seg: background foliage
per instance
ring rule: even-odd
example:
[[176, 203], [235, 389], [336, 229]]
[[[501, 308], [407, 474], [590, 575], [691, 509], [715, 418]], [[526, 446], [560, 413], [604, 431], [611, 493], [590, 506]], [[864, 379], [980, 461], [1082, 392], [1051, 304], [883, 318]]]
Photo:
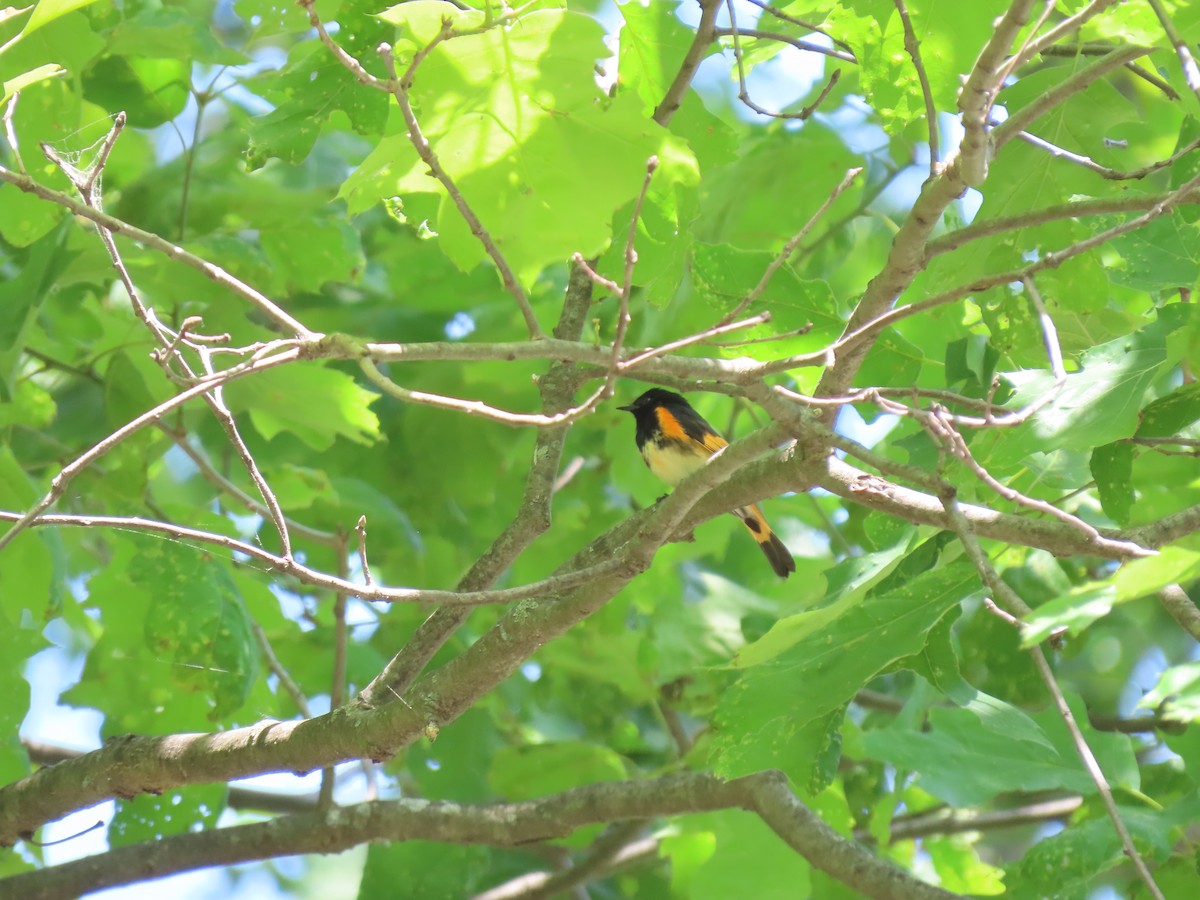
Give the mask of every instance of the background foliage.
[[[935, 514], [903, 495], [891, 508], [827, 480], [742, 473], [739, 503], [793, 488], [764, 508], [797, 557], [797, 574], [778, 582], [731, 517], [714, 517], [544, 640], [451, 714], [403, 742], [313, 747], [302, 770], [341, 762], [337, 801], [399, 796], [477, 804], [535, 799], [585, 785], [695, 770], [729, 778], [780, 768], [794, 792], [839, 833], [952, 893], [1074, 897], [1145, 893], [1026, 648], [1067, 627], [1053, 667], [1140, 852], [1166, 897], [1195, 896], [1200, 798], [1200, 613], [1154, 599], [1160, 589], [1197, 583], [1200, 322], [1190, 301], [1200, 259], [1196, 208], [1200, 103], [1161, 21], [1167, 18], [1185, 48], [1200, 39], [1200, 6], [1186, 3], [1036, 3], [997, 61], [1062, 23], [1061, 38], [997, 79], [985, 178], [953, 180], [973, 95], [964, 85], [1015, 4], [796, 0], [775, 16], [753, 4], [541, 2], [524, 5], [318, 0], [314, 11], [365, 70], [357, 78], [322, 41], [303, 8], [267, 0], [102, 3], [41, 0], [28, 10], [0, 9], [0, 72], [10, 141], [0, 152], [0, 509], [24, 513], [80, 453], [176, 393], [94, 227], [27, 181], [75, 197], [69, 178], [38, 149], [90, 166], [120, 110], [127, 122], [103, 168], [103, 212], [181, 247], [263, 292], [310, 332], [428, 347], [374, 358], [401, 393], [367, 380], [353, 352], [322, 352], [229, 382], [223, 401], [291, 526], [296, 559], [312, 570], [364, 583], [354, 526], [364, 515], [374, 584], [440, 590], [519, 587], [548, 577], [662, 493], [634, 451], [632, 422], [613, 408], [653, 383], [689, 390], [696, 407], [731, 438], [783, 417], [737, 368], [815, 353], [816, 364], [781, 363], [756, 382], [835, 397], [869, 386], [838, 418], [854, 463], [926, 492]], [[326, 712], [370, 684], [430, 614], [430, 603], [362, 603], [211, 540], [78, 523], [24, 530], [0, 550], [0, 780], [16, 787], [46, 758], [45, 742], [92, 748], [125, 736], [221, 732]], [[382, 842], [338, 865], [362, 869], [360, 895], [470, 896], [523, 875], [593, 859], [592, 897], [855, 896], [745, 811], [722, 809], [516, 848], [457, 843]], [[195, 400], [119, 441], [67, 485], [53, 512], [154, 519], [280, 551], [280, 536], [218, 418]], [[621, 302], [601, 286], [576, 319], [573, 357], [512, 348], [531, 339], [518, 294], [546, 333], [564, 324], [573, 253], [621, 285], [636, 206], [627, 347], [655, 347], [706, 331], [725, 316], [771, 312], [771, 321], [694, 344], [621, 376], [614, 399], [558, 430], [513, 426], [402, 391], [481, 401], [503, 411], [549, 415], [555, 365], [580, 403], [606, 374], [593, 352], [618, 339]], [[228, 337], [235, 349], [293, 337], [262, 307], [144, 241], [120, 239], [120, 253], [141, 299], [168, 328]], [[109, 848], [287, 814], [277, 801], [240, 797], [219, 778], [180, 776], [105, 812]], [[970, 503], [1019, 516], [1049, 530], [979, 532], [989, 564], [1029, 607], [1023, 636], [985, 608], [983, 575], [935, 482]], [[937, 400], [962, 415], [1043, 404], [1013, 427], [960, 428], [988, 483], [938, 443], [920, 414]], [[464, 615], [429, 663], [436, 677], [503, 635], [505, 607], [483, 606]], [[389, 77], [380, 43], [391, 42], [407, 102], [454, 189], [431, 166], [395, 98], [365, 82]], [[1105, 532], [1163, 550], [1133, 562], [1023, 499], [1053, 504]], [[538, 530], [534, 469], [562, 441], [549, 529]], [[0, 876], [31, 872], [66, 856], [24, 840], [0, 857]], [[929, 307], [894, 319], [845, 353], [821, 353], [896, 301]], [[282, 893], [313, 893], [320, 863], [266, 870]], [[1032, 291], [1054, 322], [1068, 376], [1059, 383]], [[98, 711], [98, 734], [47, 714], [54, 706]], [[672, 88], [690, 52], [707, 58], [692, 90]], [[228, 776], [292, 770], [290, 759], [261, 757]], [[490, 235], [492, 258], [455, 201], [462, 198]], [[819, 108], [802, 119], [755, 114], [737, 94], [780, 113]], [[536, 596], [565, 608], [575, 584]], [[942, 140], [931, 169], [928, 103]], [[832, 444], [793, 423], [800, 447]], [[599, 552], [633, 559], [628, 536]], [[796, 249], [784, 247], [831, 200]], [[503, 558], [502, 534], [530, 550]], [[908, 19], [928, 86], [913, 65]], [[659, 165], [639, 200], [649, 156]], [[1075, 535], [1067, 551], [1044, 535]]]

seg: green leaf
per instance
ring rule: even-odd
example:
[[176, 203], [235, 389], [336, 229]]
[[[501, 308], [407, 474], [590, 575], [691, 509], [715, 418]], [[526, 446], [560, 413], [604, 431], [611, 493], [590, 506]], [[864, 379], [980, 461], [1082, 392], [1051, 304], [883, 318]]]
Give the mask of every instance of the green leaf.
[[[672, 880], [676, 895], [701, 900], [725, 900], [732, 897], [752, 897], [764, 900], [783, 900], [807, 895], [810, 865], [803, 857], [793, 852], [756, 816], [730, 810], [686, 818], [681, 824], [687, 834], [705, 836], [690, 867]], [[706, 858], [702, 851], [706, 844], [715, 848]]]
[[[930, 711], [928, 732], [897, 728], [875, 729], [862, 735], [866, 752], [917, 774], [919, 786], [956, 807], [983, 803], [1007, 791], [1068, 790], [1090, 795], [1096, 792], [1095, 784], [1080, 761], [1072, 741], [1056, 710], [1051, 708], [1032, 715], [1052, 746], [1032, 741], [984, 727], [979, 718], [965, 710], [935, 708]], [[1096, 732], [1088, 726], [1084, 709], [1077, 699], [1071, 703], [1072, 710], [1111, 785], [1136, 789], [1139, 783], [1137, 766], [1128, 736]]]
[[47, 63], [10, 79], [4, 80], [2, 84], [3, 92], [0, 98], [0, 108], [4, 105], [13, 95], [31, 85], [66, 73], [65, 69], [55, 63]]
[[[768, 741], [783, 747], [783, 735], [793, 735], [800, 726], [840, 709], [875, 676], [900, 660], [915, 653], [925, 645], [928, 632], [949, 609], [979, 585], [973, 566], [960, 562], [927, 572], [883, 595], [848, 606], [839, 617], [829, 618], [796, 641], [788, 650], [745, 672], [719, 699], [714, 719], [718, 729], [713, 748], [721, 760], [735, 760], [745, 745]], [[819, 753], [825, 752], [826, 740], [807, 741]], [[788, 687], [803, 683], [806, 689], [798, 692]]]
[[498, 795], [510, 801], [522, 800], [545, 796], [582, 785], [622, 779], [626, 776], [626, 767], [620, 757], [607, 747], [580, 742], [560, 742], [549, 744], [504, 747], [492, 758], [488, 776], [489, 783]]
[[[680, 160], [690, 154], [681, 146], [665, 152], [669, 136], [643, 117], [639, 103], [630, 94], [603, 101], [592, 77], [592, 61], [606, 55], [597, 23], [588, 17], [559, 10], [540, 10], [523, 17], [520, 28], [499, 28], [441, 43], [423, 64], [413, 93], [424, 133], [459, 190], [526, 285], [549, 263], [556, 263], [579, 251], [589, 257], [606, 248], [613, 212], [638, 194], [651, 154]], [[356, 211], [379, 199], [416, 192], [442, 195], [435, 230], [445, 254], [465, 271], [481, 262], [485, 254], [476, 236], [405, 139], [391, 137], [382, 141], [340, 192]], [[674, 180], [686, 174], [679, 167], [656, 174], [658, 181]]]
[[307, 221], [281, 224], [264, 232], [259, 239], [265, 257], [285, 278], [288, 289], [295, 292], [317, 292], [329, 281], [352, 283], [358, 279], [365, 265], [359, 234], [347, 223], [335, 221]]
[[107, 52], [113, 55], [151, 58], [167, 56], [184, 60], [214, 64], [237, 65], [247, 60], [243, 54], [222, 44], [215, 35], [210, 21], [185, 8], [175, 7], [145, 7], [120, 22], [111, 32]]
[[1169, 584], [1178, 583], [1188, 584], [1200, 577], [1200, 554], [1194, 538], [1188, 538], [1162, 548], [1154, 556], [1125, 562], [1113, 577], [1113, 583], [1117, 591], [1116, 602], [1125, 602], [1152, 594]]
[[[33, 655], [46, 647], [47, 643], [39, 628], [20, 623], [20, 619], [10, 619], [5, 609], [0, 606], [0, 737], [0, 777], [11, 783], [29, 774], [28, 757], [17, 736], [30, 708], [31, 686], [24, 676], [25, 665]], [[4, 581], [0, 569], [0, 596], [11, 591], [10, 585]]]
[[1127, 443], [1115, 442], [1098, 447], [1092, 451], [1090, 467], [1104, 512], [1114, 521], [1122, 525], [1129, 524], [1130, 514], [1134, 501], [1134, 493], [1132, 483], [1133, 447]]
[[[60, 612], [64, 598], [66, 568], [61, 538], [53, 529], [38, 528], [25, 530], [0, 555], [0, 615], [22, 627], [29, 627], [49, 620]], [[0, 445], [0, 508], [22, 512], [34, 505], [43, 493], [22, 470], [9, 447]], [[1, 534], [11, 528], [11, 523], [1, 522]]]
[[1030, 647], [1046, 639], [1054, 631], [1065, 626], [1073, 635], [1077, 635], [1097, 620], [1109, 614], [1113, 606], [1152, 594], [1170, 584], [1181, 582], [1185, 584], [1200, 576], [1200, 553], [1190, 546], [1194, 541], [1189, 540], [1165, 547], [1153, 556], [1127, 562], [1107, 581], [1086, 582], [1071, 588], [1061, 596], [1039, 606], [1027, 619], [1022, 634], [1022, 646]]
[[190, 96], [190, 63], [181, 59], [156, 59], [110, 56], [101, 60], [88, 71], [84, 83], [84, 94], [87, 99], [103, 107], [126, 112], [129, 124], [138, 128], [152, 128], [168, 122], [183, 112]]
[[[1108, 266], [1112, 281], [1143, 291], [1169, 290], [1194, 285], [1200, 273], [1200, 229], [1185, 220], [1177, 210], [1152, 221], [1145, 227], [1113, 239], [1106, 245], [1120, 254], [1120, 260]], [[1092, 224], [1098, 231], [1120, 223], [1116, 218], [1100, 216]]]
[[465, 846], [423, 841], [401, 841], [393, 843], [374, 843], [369, 848], [357, 897], [361, 900], [372, 900], [394, 893], [398, 884], [403, 884], [405, 892], [430, 900], [458, 900], [488, 886], [485, 880], [491, 868], [492, 849], [479, 846]]
[[1005, 885], [1002, 880], [1003, 871], [983, 861], [975, 844], [962, 836], [927, 838], [922, 842], [944, 889], [956, 893], [974, 896], [991, 896], [1005, 893]]
[[990, 731], [1040, 745], [1048, 749], [1052, 746], [1042, 729], [1027, 713], [998, 698], [978, 690], [962, 678], [958, 656], [951, 641], [951, 628], [956, 617], [952, 611], [930, 631], [929, 639], [921, 653], [899, 664], [904, 667], [912, 668], [961, 708], [975, 715], [982, 726]]
[[[1063, 447], [1093, 447], [1132, 436], [1138, 428], [1138, 416], [1145, 393], [1162, 367], [1168, 362], [1167, 337], [1190, 320], [1190, 310], [1183, 303], [1159, 309], [1156, 321], [1127, 338], [1122, 338], [1097, 346], [1081, 355], [1079, 372], [1068, 374], [1065, 385], [1052, 402], [1038, 411], [1028, 426], [1023, 427], [1022, 441], [1012, 441], [1004, 457], [1009, 458], [1017, 448], [1037, 449], [1044, 452]], [[1020, 371], [1004, 375], [1017, 388], [1009, 406], [1014, 409], [1028, 404], [1053, 389], [1054, 377], [1047, 371]]]
[[483, 24], [485, 20], [484, 13], [474, 9], [464, 9], [435, 0], [411, 0], [391, 7], [378, 14], [378, 18], [398, 27], [398, 40], [413, 44], [417, 49], [425, 47], [441, 33], [444, 22], [451, 25], [451, 34], [463, 32]]
[[1157, 711], [1174, 721], [1189, 722], [1200, 719], [1200, 662], [1191, 662], [1172, 667], [1163, 672], [1157, 684], [1139, 701], [1138, 706]]
[[[643, 103], [643, 115], [652, 113], [664, 97], [694, 40], [694, 32], [683, 25], [669, 4], [654, 3], [646, 4], [631, 0], [618, 5], [624, 23], [620, 35], [618, 70], [621, 84], [637, 93]], [[705, 52], [711, 52], [717, 48], [713, 43]]]
[[[0, 55], [2, 55], [19, 41], [26, 38], [65, 14], [95, 2], [95, 0], [39, 0], [34, 5], [30, 15], [21, 31], [6, 43], [0, 47]], [[0, 19], [1, 24], [5, 19]]]
[[888, 548], [876, 553], [846, 560], [832, 567], [825, 575], [827, 585], [824, 604], [820, 608], [795, 614], [779, 620], [766, 635], [738, 652], [734, 663], [742, 668], [756, 666], [772, 660], [801, 641], [808, 640], [826, 628], [834, 627], [839, 619], [859, 605], [869, 590], [892, 571], [908, 550], [905, 544], [898, 542]]
[[[234, 413], [249, 412], [256, 429], [268, 440], [287, 430], [319, 452], [329, 449], [338, 436], [360, 444], [369, 444], [379, 437], [378, 418], [367, 408], [378, 396], [363, 389], [349, 376], [335, 369], [307, 366], [268, 370], [230, 384], [226, 389], [227, 402]], [[312, 414], [314, 409], [321, 411], [319, 417]]]
[[[319, 41], [314, 40], [296, 45], [290, 54], [288, 63], [281, 71], [260, 77], [260, 91], [276, 103], [275, 110], [251, 120], [248, 126], [250, 144], [246, 151], [247, 163], [252, 171], [260, 168], [274, 157], [295, 166], [307, 158], [323, 128], [328, 127], [336, 113], [344, 114], [358, 134], [377, 135], [383, 130], [388, 111], [388, 96], [382, 92], [365, 89]], [[376, 48], [389, 37], [390, 29], [368, 16], [352, 16], [353, 28], [343, 37], [344, 49], [380, 74]]]
[[1072, 635], [1077, 635], [1097, 620], [1108, 615], [1117, 599], [1117, 593], [1114, 585], [1105, 583], [1088, 583], [1074, 588], [1068, 593], [1039, 607], [1030, 615], [1026, 617], [1025, 626], [1022, 630], [1022, 646], [1028, 648], [1045, 641], [1053, 632], [1065, 627]]
[[118, 799], [115, 816], [109, 821], [108, 838], [111, 847], [120, 847], [158, 840], [166, 836], [192, 833], [201, 829], [213, 829], [226, 805], [227, 786], [222, 784], [209, 785], [188, 785], [174, 788], [161, 793], [141, 794], [131, 799]]
[[1167, 437], [1176, 435], [1184, 429], [1200, 420], [1200, 383], [1192, 382], [1181, 387], [1147, 405], [1142, 411], [1141, 422], [1136, 433], [1135, 437]]
[[106, 710], [106, 734], [197, 730], [240, 709], [258, 677], [257, 653], [242, 600], [229, 574], [201, 549], [141, 536], [125, 535], [113, 566], [89, 582], [89, 605], [100, 607], [104, 633], [89, 652], [82, 681], [63, 696], [71, 704]]

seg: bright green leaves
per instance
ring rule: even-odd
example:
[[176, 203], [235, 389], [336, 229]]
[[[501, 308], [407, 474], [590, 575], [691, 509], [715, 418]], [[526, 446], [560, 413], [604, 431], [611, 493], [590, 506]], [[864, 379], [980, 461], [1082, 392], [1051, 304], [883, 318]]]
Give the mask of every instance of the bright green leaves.
[[[595, 84], [591, 65], [606, 54], [599, 25], [587, 16], [559, 11], [538, 11], [522, 18], [519, 26], [503, 26], [442, 42], [419, 67], [412, 92], [416, 115], [439, 160], [520, 278], [528, 284], [545, 265], [562, 261], [578, 250], [588, 257], [602, 250], [610, 239], [612, 212], [639, 193], [648, 157], [658, 152], [666, 161], [655, 180], [689, 178], [686, 152], [664, 152], [665, 134], [646, 118], [632, 94], [605, 100]], [[432, 193], [441, 196], [435, 229], [444, 252], [462, 269], [469, 269], [485, 258], [482, 246], [404, 135], [386, 137], [341, 189], [352, 211], [360, 211], [389, 196]], [[430, 27], [423, 16], [418, 29]]]
[[[1084, 794], [1094, 794], [1096, 785], [1083, 767], [1058, 712], [1051, 708], [1032, 716], [1050, 743], [1033, 741], [984, 726], [976, 715], [969, 711], [935, 708], [929, 712], [930, 729], [923, 731], [897, 727], [873, 730], [863, 735], [864, 747], [871, 755], [917, 773], [921, 787], [957, 807], [981, 804], [1004, 792], [1064, 789]], [[1134, 789], [1139, 785], [1138, 768], [1127, 736], [1100, 733], [1088, 728], [1081, 704], [1074, 703], [1074, 712], [1111, 785]]]
[[[745, 332], [745, 336], [751, 338], [807, 329], [803, 334], [784, 342], [773, 342], [764, 352], [753, 345], [731, 348], [729, 355], [738, 356], [767, 352], [773, 358], [781, 354], [810, 352], [824, 346], [840, 333], [843, 321], [839, 315], [838, 305], [826, 282], [801, 280], [791, 268], [785, 265], [779, 269], [754, 303], [744, 311], [746, 316], [769, 311], [772, 317], [769, 324]], [[739, 250], [733, 246], [696, 243], [693, 247], [691, 265], [694, 292], [711, 307], [713, 322], [736, 307], [755, 289], [772, 259], [772, 254]]]
[[140, 128], [152, 128], [172, 120], [182, 112], [190, 96], [190, 65], [182, 59], [145, 59], [110, 56], [101, 60], [90, 69], [84, 87], [84, 98], [105, 108], [124, 110], [131, 125]]
[[1111, 578], [1101, 581], [1088, 581], [1065, 590], [1053, 599], [1037, 607], [1027, 619], [1022, 644], [1030, 646], [1044, 640], [1057, 629], [1067, 627], [1074, 636], [1108, 613], [1114, 605], [1145, 597], [1168, 585], [1180, 582], [1186, 584], [1200, 577], [1200, 553], [1193, 549], [1189, 539], [1166, 547], [1153, 556], [1126, 562]]
[[1110, 443], [1098, 447], [1091, 453], [1090, 468], [1096, 483], [1097, 492], [1104, 512], [1114, 521], [1123, 525], [1128, 523], [1134, 500], [1134, 493], [1132, 484], [1133, 446], [1127, 443]]
[[[249, 124], [250, 145], [246, 153], [250, 170], [259, 169], [274, 157], [296, 165], [308, 156], [321, 131], [335, 114], [344, 115], [358, 134], [378, 135], [382, 130], [387, 118], [388, 97], [385, 93], [365, 87], [317, 40], [294, 46], [284, 69], [262, 76], [258, 86], [264, 96], [276, 104], [276, 108], [266, 115], [252, 119]], [[374, 49], [390, 36], [390, 29], [367, 15], [346, 10], [346, 28], [338, 35], [345, 49], [373, 71], [381, 70]]]
[[625, 765], [618, 755], [608, 748], [599, 745], [576, 742], [556, 743], [504, 748], [493, 757], [488, 780], [498, 795], [512, 801], [536, 798], [592, 783], [619, 780], [626, 776]]
[[[777, 250], [807, 222], [846, 175], [848, 169], [862, 163], [859, 157], [849, 154], [839, 134], [818, 122], [811, 122], [798, 132], [773, 132], [744, 141], [738, 158], [706, 174], [700, 220], [695, 227], [697, 239], [714, 243], [729, 243], [744, 249]], [[862, 195], [861, 178], [843, 193], [826, 214], [822, 222], [829, 222], [852, 209]], [[811, 242], [824, 230], [819, 224], [807, 241]]]
[[[32, 10], [19, 32], [0, 47], [0, 56], [18, 44], [65, 14], [95, 2], [95, 0], [39, 0], [32, 6]], [[10, 20], [10, 9], [14, 14], [11, 18], [19, 21], [19, 15], [25, 8], [18, 10], [12, 6], [0, 11], [0, 26]]]
[[359, 900], [372, 900], [394, 894], [399, 884], [411, 896], [439, 900], [452, 900], [473, 894], [489, 885], [493, 851], [486, 847], [422, 841], [404, 841], [384, 844], [372, 844], [369, 849], [358, 894]]
[[[1028, 428], [1018, 439], [1005, 442], [1004, 457], [1012, 460], [1020, 452], [1049, 451], [1061, 448], [1096, 447], [1131, 436], [1137, 431], [1139, 415], [1147, 391], [1164, 365], [1175, 361], [1167, 340], [1173, 332], [1189, 322], [1192, 310], [1186, 304], [1177, 304], [1159, 309], [1157, 320], [1132, 335], [1097, 346], [1081, 355], [1078, 372], [1068, 374], [1066, 384], [1051, 403], [1037, 412]], [[1026, 371], [1005, 374], [1017, 389], [1010, 405], [1014, 409], [1032, 402], [1052, 390], [1053, 376], [1047, 371]]]
[[260, 236], [260, 244], [267, 259], [285, 277], [288, 290], [316, 292], [329, 281], [349, 283], [356, 281], [365, 265], [359, 234], [348, 224], [340, 220], [320, 219], [316, 221], [286, 222], [265, 230]]
[[[841, 710], [861, 687], [898, 661], [917, 653], [924, 647], [930, 630], [954, 605], [978, 587], [978, 575], [970, 565], [962, 562], [929, 570], [865, 601], [857, 590], [843, 595], [852, 602], [835, 602], [828, 612], [820, 608], [779, 623], [794, 637], [791, 648], [750, 669], [721, 696], [716, 713], [718, 733], [713, 742], [721, 772], [742, 775], [747, 752], [765, 743], [793, 747], [784, 769], [801, 785], [822, 781], [819, 775], [832, 748], [831, 730], [839, 726]], [[807, 733], [806, 724], [832, 716]], [[810, 629], [803, 628], [806, 618], [820, 623]]]
[[[53, 530], [40, 529], [19, 535], [0, 557], [0, 617], [22, 627], [39, 626], [59, 612], [63, 601], [65, 568], [60, 537]], [[23, 511], [34, 505], [42, 494], [21, 468], [8, 446], [0, 446], [0, 508]], [[5, 521], [0, 528], [6, 531], [11, 525]]]
[[685, 819], [681, 824], [682, 832], [667, 838], [662, 852], [672, 860], [672, 896], [687, 897], [693, 900], [725, 900], [732, 897], [752, 897], [764, 900], [788, 900], [801, 896], [808, 896], [810, 867], [807, 861], [793, 852], [758, 818], [739, 810], [728, 810]]
[[[1097, 809], [1090, 812], [1090, 819], [1036, 843], [1022, 859], [1009, 865], [1005, 878], [1007, 893], [1016, 896], [1039, 896], [1069, 898], [1085, 898], [1092, 894], [1098, 877], [1129, 861], [1109, 818]], [[1159, 814], [1141, 807], [1118, 805], [1118, 810], [1138, 850], [1152, 860], [1166, 861], [1182, 830], [1200, 814], [1200, 806], [1194, 799], [1176, 804]], [[1166, 896], [1184, 899], [1192, 889], [1188, 887], [1178, 893], [1168, 891]], [[1162, 877], [1156, 871], [1156, 881], [1165, 888]], [[1194, 862], [1190, 882], [1195, 880]]]
[[[1136, 290], [1154, 293], [1192, 287], [1200, 276], [1200, 229], [1177, 210], [1156, 219], [1143, 228], [1115, 239], [1107, 245], [1121, 255], [1120, 259], [1108, 267], [1108, 274], [1115, 283], [1126, 285]], [[1101, 215], [1091, 222], [1097, 231], [1117, 225], [1118, 219]]]
[[224, 45], [217, 39], [209, 22], [185, 8], [169, 6], [155, 7], [148, 6], [139, 9], [112, 30], [107, 50], [111, 55], [154, 58], [168, 47], [172, 56], [196, 62], [234, 65], [244, 61], [243, 54]]
[[1169, 668], [1163, 673], [1155, 687], [1140, 700], [1138, 706], [1155, 711], [1167, 719], [1184, 723], [1200, 721], [1200, 663], [1192, 662]]
[[227, 786], [223, 784], [189, 785], [154, 794], [141, 794], [131, 799], [118, 801], [116, 813], [109, 824], [108, 837], [111, 848], [158, 840], [167, 835], [187, 833], [214, 827], [220, 814], [225, 808]]
[[0, 109], [16, 93], [38, 82], [64, 74], [66, 70], [55, 63], [48, 63], [4, 81], [2, 82], [0, 96]]
[[649, 116], [663, 100], [683, 60], [694, 41], [694, 32], [682, 24], [670, 4], [662, 3], [643, 4], [637, 0], [630, 0], [619, 5], [624, 24], [621, 31], [618, 68], [620, 88], [634, 91], [643, 102], [643, 115]]
[[89, 652], [83, 679], [63, 697], [73, 705], [94, 707], [106, 712], [105, 734], [187, 731], [211, 727], [212, 720], [226, 720], [241, 707], [258, 677], [258, 653], [241, 596], [227, 571], [202, 549], [161, 539], [126, 536], [109, 568], [89, 581], [87, 605], [101, 609], [102, 634]]
[[[353, 378], [335, 369], [314, 367], [267, 370], [253, 378], [234, 382], [226, 390], [229, 407], [235, 413], [247, 410], [258, 432], [269, 440], [284, 431], [289, 431], [317, 451], [327, 450], [338, 436], [359, 443], [370, 443], [378, 437], [378, 420], [368, 407], [377, 397], [359, 386]], [[321, 415], [313, 416], [313, 409], [321, 409]]]
[[[881, 113], [882, 124], [891, 133], [905, 133], [911, 124], [924, 119], [926, 108], [923, 94], [916, 70], [906, 49], [902, 23], [892, 0], [857, 0], [846, 5], [863, 18], [838, 17], [839, 33], [854, 48], [859, 61], [859, 76], [870, 105]], [[990, 35], [992, 21], [1006, 10], [1008, 5], [998, 0], [969, 4], [947, 4], [929, 0], [906, 3], [920, 47], [921, 59], [929, 81], [934, 105], [939, 112], [955, 114], [962, 77], [972, 68], [978, 49]], [[923, 125], [919, 135], [910, 135], [923, 141], [926, 133]]]

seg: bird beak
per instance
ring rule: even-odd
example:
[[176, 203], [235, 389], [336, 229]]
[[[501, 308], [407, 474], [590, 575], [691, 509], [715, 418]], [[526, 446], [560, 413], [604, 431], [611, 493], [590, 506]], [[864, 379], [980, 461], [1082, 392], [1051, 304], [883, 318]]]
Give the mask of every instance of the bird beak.
[[634, 412], [634, 409], [632, 405], [625, 406], [621, 406], [617, 407], [618, 410], [630, 412]]

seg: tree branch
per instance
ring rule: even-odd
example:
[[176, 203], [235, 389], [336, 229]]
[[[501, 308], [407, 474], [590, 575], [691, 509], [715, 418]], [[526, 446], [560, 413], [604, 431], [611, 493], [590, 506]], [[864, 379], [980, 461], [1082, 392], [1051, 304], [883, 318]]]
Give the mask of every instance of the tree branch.
[[695, 37], [685, 56], [680, 68], [654, 113], [652, 118], [656, 123], [665, 128], [681, 106], [683, 97], [689, 88], [696, 71], [715, 40], [715, 22], [722, 0], [700, 0], [701, 16], [697, 28]]
[[200, 272], [209, 279], [250, 303], [279, 327], [291, 333], [297, 338], [307, 340], [319, 337], [265, 296], [219, 267], [150, 232], [145, 231], [87, 205], [65, 194], [40, 185], [28, 176], [0, 167], [0, 183], [8, 183], [20, 190], [65, 208], [73, 214], [90, 220], [112, 233], [122, 235], [149, 247]]
[[380, 801], [314, 813], [291, 815], [271, 821], [167, 837], [0, 880], [0, 899], [55, 900], [86, 892], [215, 865], [226, 865], [283, 855], [336, 852], [371, 841], [429, 840], [508, 847], [569, 835], [583, 825], [656, 818], [737, 807], [758, 814], [781, 839], [819, 868], [868, 897], [913, 900], [944, 900], [956, 896], [917, 879], [833, 831], [792, 794], [782, 773], [766, 772], [726, 782], [706, 774], [673, 775], [644, 781], [598, 784], [531, 801], [477, 806], [419, 800]]

